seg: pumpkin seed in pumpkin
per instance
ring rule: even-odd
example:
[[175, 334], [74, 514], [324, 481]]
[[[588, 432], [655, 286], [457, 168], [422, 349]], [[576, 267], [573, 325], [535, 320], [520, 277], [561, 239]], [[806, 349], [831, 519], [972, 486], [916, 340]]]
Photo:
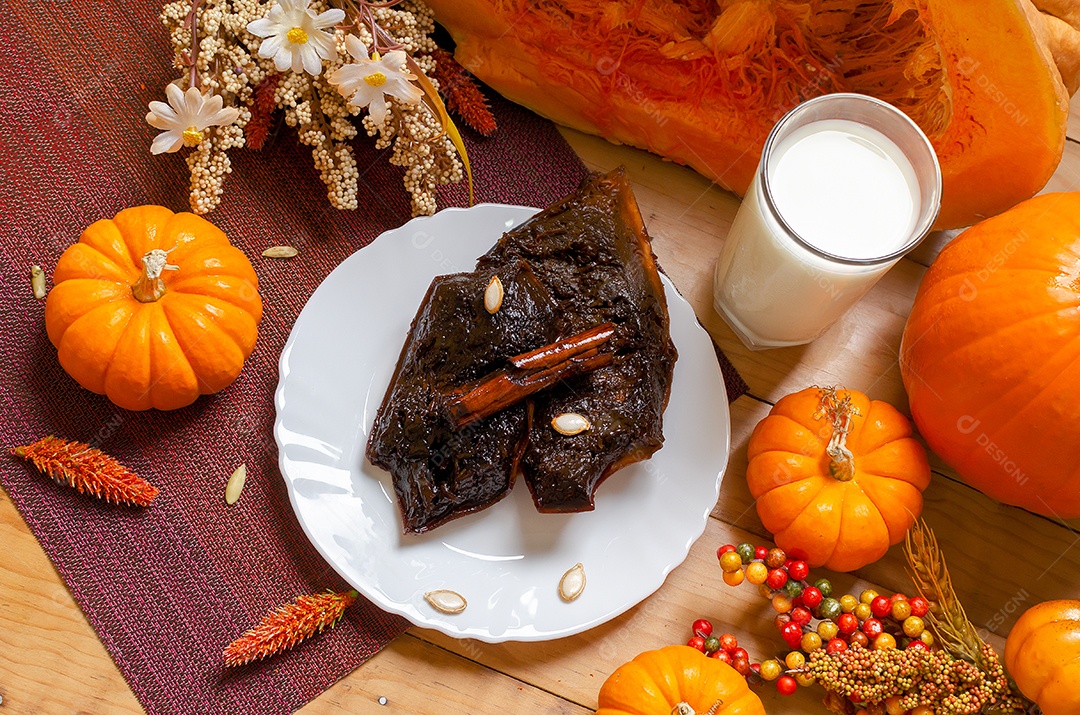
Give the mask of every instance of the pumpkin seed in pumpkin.
[[31, 281], [33, 294], [35, 298], [40, 300], [45, 297], [47, 292], [46, 287], [46, 277], [42, 268], [36, 264], [31, 266]]
[[282, 246], [274, 246], [267, 249], [262, 252], [262, 256], [270, 258], [291, 258], [298, 255], [298, 250], [291, 246], [280, 245]]
[[575, 413], [561, 413], [552, 419], [551, 424], [554, 429], [561, 434], [569, 436], [575, 435], [590, 429], [591, 424], [587, 418], [582, 415]]
[[232, 505], [236, 503], [240, 497], [246, 481], [246, 464], [242, 464], [236, 468], [228, 480], [225, 495], [225, 500], [228, 505]]
[[497, 313], [501, 306], [504, 295], [504, 290], [503, 285], [498, 276], [493, 276], [489, 282], [484, 294], [484, 305], [486, 310], [491, 314]]
[[438, 611], [449, 614], [455, 614], [463, 612], [467, 606], [467, 602], [465, 598], [456, 592], [449, 590], [438, 590], [429, 592], [424, 595], [425, 600]]
[[559, 595], [564, 601], [569, 602], [578, 598], [584, 590], [586, 583], [586, 578], [583, 564], [579, 562], [565, 573], [562, 577], [559, 584]]

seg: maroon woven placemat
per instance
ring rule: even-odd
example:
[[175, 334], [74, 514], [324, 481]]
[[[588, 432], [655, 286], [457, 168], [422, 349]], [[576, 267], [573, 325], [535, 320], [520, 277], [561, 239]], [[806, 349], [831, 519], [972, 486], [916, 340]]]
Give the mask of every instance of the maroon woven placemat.
[[[129, 206], [152, 203], [186, 211], [187, 169], [180, 155], [152, 158], [148, 150], [154, 131], [144, 123], [147, 101], [161, 98], [164, 85], [174, 78], [169, 45], [154, 2], [61, 0], [44, 4], [10, 3], [0, 30], [0, 120], [0, 176], [5, 190], [0, 193], [0, 323], [5, 339], [0, 349], [4, 388], [0, 393], [0, 443], [4, 448], [54, 434], [99, 446], [162, 489], [151, 509], [111, 506], [49, 482], [13, 458], [0, 457], [0, 479], [146, 710], [152, 714], [283, 713], [293, 711], [372, 655], [407, 625], [362, 600], [332, 632], [269, 661], [226, 672], [221, 659], [222, 648], [270, 608], [304, 593], [347, 587], [316, 553], [295, 520], [278, 467], [272, 429], [278, 357], [293, 322], [322, 277], [351, 253], [410, 217], [400, 173], [366, 139], [356, 142], [361, 177], [360, 210], [343, 213], [329, 206], [309, 153], [285, 127], [263, 152], [236, 150], [223, 204], [210, 217], [256, 263], [265, 310], [255, 350], [235, 384], [178, 412], [129, 413], [78, 387], [61, 369], [44, 330], [44, 303], [30, 297], [29, 266], [37, 262], [48, 271], [86, 225]], [[477, 200], [542, 206], [575, 188], [585, 169], [549, 123], [500, 99], [493, 102], [500, 129], [492, 139], [470, 142], [477, 178]], [[248, 484], [238, 505], [223, 505], [225, 478], [242, 462], [248, 464]], [[285, 262], [259, 258], [261, 249], [283, 242], [298, 247], [301, 255]], [[441, 195], [442, 205], [464, 205], [464, 187], [454, 187]], [[728, 385], [742, 382], [728, 364]]]

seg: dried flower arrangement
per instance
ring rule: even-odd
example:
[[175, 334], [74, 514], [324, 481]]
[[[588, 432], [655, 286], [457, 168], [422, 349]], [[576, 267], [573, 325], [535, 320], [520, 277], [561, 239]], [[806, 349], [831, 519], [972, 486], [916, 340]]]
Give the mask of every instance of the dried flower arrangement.
[[[220, 204], [225, 176], [232, 171], [228, 150], [240, 147], [261, 148], [269, 137], [275, 110], [282, 110], [286, 124], [296, 128], [300, 141], [311, 147], [315, 166], [327, 188], [329, 203], [340, 209], [357, 209], [358, 170], [350, 142], [359, 132], [350, 118], [364, 113], [360, 124], [378, 149], [392, 148], [390, 163], [405, 168], [404, 186], [410, 194], [413, 215], [435, 213], [437, 186], [461, 181], [470, 172], [464, 145], [438, 94], [436, 46], [431, 37], [434, 27], [432, 12], [419, 0], [388, 0], [378, 3], [367, 0], [176, 0], [165, 5], [160, 16], [171, 34], [175, 66], [185, 74], [166, 88], [167, 102], [151, 101], [146, 121], [161, 131], [150, 148], [154, 154], [190, 149], [186, 159], [191, 172], [190, 205], [195, 213], [206, 214]], [[464, 101], [451, 97], [452, 106], [464, 106], [466, 119], [489, 133], [495, 124], [483, 100], [470, 93]], [[459, 79], [448, 89], [456, 95], [476, 87]]]

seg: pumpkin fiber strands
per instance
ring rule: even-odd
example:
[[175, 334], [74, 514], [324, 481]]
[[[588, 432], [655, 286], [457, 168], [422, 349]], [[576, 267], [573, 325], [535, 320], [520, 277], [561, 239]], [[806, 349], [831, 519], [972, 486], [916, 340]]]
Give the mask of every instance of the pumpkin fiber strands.
[[108, 455], [83, 443], [48, 436], [32, 444], [11, 449], [10, 453], [32, 463], [34, 467], [59, 483], [64, 483], [85, 494], [89, 494], [113, 503], [120, 503], [139, 506], [149, 506], [159, 492], [158, 488], [141, 478]]
[[1075, 90], [1080, 72], [1080, 33], [1062, 16], [1080, 25], [1080, 9], [1074, 0], [1035, 0], [1047, 14], [1016, 0], [593, 0], [428, 0], [438, 21], [454, 35], [457, 60], [494, 90], [562, 124], [648, 150], [691, 167], [740, 195], [749, 187], [769, 129], [788, 110], [806, 99], [833, 92], [855, 92], [877, 97], [905, 111], [928, 135], [939, 157], [943, 175], [943, 199], [938, 228], [960, 227], [1001, 212], [1038, 192], [1052, 175], [1064, 148], [1069, 93]]
[[352, 590], [345, 592], [328, 591], [322, 594], [301, 596], [293, 602], [285, 604], [268, 613], [256, 627], [247, 631], [225, 649], [223, 656], [226, 665], [232, 667], [238, 666], [276, 654], [292, 648], [302, 641], [336, 624], [343, 616], [345, 611], [358, 597], [358, 592]]

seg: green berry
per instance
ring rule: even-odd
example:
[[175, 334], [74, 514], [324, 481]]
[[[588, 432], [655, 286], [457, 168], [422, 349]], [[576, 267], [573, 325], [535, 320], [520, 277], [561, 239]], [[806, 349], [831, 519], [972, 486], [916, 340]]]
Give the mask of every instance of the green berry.
[[820, 618], [827, 620], [835, 620], [842, 613], [842, 609], [840, 601], [830, 597], [823, 600], [819, 607]]
[[755, 558], [755, 548], [753, 544], [744, 542], [739, 544], [736, 548], [736, 551], [741, 558], [744, 564], [750, 563]]
[[814, 586], [820, 590], [823, 596], [827, 598], [831, 596], [833, 588], [831, 583], [828, 579], [822, 578], [815, 581]]
[[782, 590], [788, 597], [794, 599], [801, 595], [803, 591], [803, 587], [801, 582], [791, 579], [789, 579], [784, 585]]

